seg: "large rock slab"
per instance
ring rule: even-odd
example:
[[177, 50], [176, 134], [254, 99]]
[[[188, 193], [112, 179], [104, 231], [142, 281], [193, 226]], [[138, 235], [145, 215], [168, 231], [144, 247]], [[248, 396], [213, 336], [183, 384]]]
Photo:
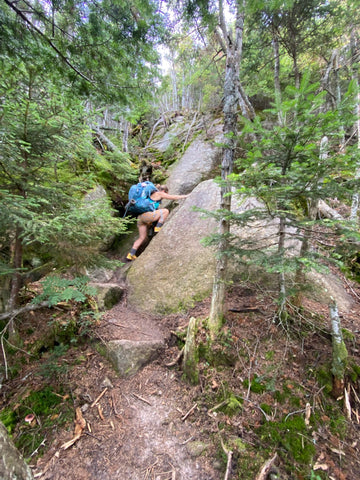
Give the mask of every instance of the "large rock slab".
[[182, 157], [169, 170], [169, 178], [167, 182], [169, 190], [172, 194], [188, 194], [202, 181], [214, 177], [214, 171], [221, 163], [221, 149], [215, 145], [214, 141], [206, 141], [200, 138], [193, 141]]
[[23, 459], [19, 452], [14, 445], [9, 436], [6, 429], [2, 423], [0, 423], [0, 480], [32, 480], [34, 478], [30, 469]]
[[[177, 208], [173, 211], [162, 229], [128, 270], [127, 276], [128, 288], [128, 301], [139, 310], [156, 313], [167, 313], [190, 307], [195, 301], [206, 297], [212, 290], [216, 263], [214, 247], [204, 247], [201, 242], [204, 237], [218, 231], [218, 223], [215, 219], [194, 210], [193, 206], [212, 211], [218, 210], [220, 203], [220, 189], [214, 181], [208, 180], [199, 184], [186, 200], [182, 200]], [[257, 220], [245, 227], [237, 227], [234, 231], [241, 241], [252, 242], [254, 248], [264, 249], [277, 243], [278, 219]], [[269, 281], [274, 284], [275, 277], [269, 275], [265, 276], [264, 269], [260, 267], [245, 271], [244, 268], [229, 259], [230, 278], [236, 279], [240, 274], [245, 273], [259, 281]], [[327, 302], [331, 294], [342, 305], [348, 305], [352, 298], [338, 284], [331, 288], [328, 283], [332, 279], [326, 276], [327, 291], [323, 291], [322, 299]], [[255, 199], [233, 199], [233, 208], [236, 212], [256, 208], [261, 208], [261, 204]], [[290, 239], [286, 245], [290, 253], [298, 253], [300, 245], [298, 241]]]
[[203, 246], [200, 241], [208, 234], [217, 231], [217, 222], [211, 218], [204, 219], [201, 213], [193, 210], [193, 206], [206, 209], [215, 210], [220, 202], [220, 190], [211, 180], [200, 184], [186, 200], [182, 200], [179, 205], [172, 213], [162, 229], [151, 242], [146, 249], [131, 266], [127, 273], [128, 288], [128, 301], [139, 309], [144, 311], [164, 313], [178, 310], [182, 307], [187, 307], [193, 301], [210, 293], [212, 287], [215, 263], [214, 250]]

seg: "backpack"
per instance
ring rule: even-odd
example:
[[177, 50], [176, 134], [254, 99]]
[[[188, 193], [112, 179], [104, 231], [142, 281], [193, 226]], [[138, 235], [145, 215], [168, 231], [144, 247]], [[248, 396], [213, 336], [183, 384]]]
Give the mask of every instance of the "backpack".
[[150, 199], [150, 195], [154, 192], [158, 190], [152, 182], [148, 181], [144, 181], [132, 186], [129, 191], [128, 197], [129, 201], [126, 205], [124, 217], [128, 214], [136, 216], [146, 212], [153, 211], [155, 210], [155, 203]]

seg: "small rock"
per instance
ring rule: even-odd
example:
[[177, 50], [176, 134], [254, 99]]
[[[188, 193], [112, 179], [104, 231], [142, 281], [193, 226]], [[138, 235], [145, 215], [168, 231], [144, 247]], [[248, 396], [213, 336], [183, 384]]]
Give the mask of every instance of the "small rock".
[[186, 447], [187, 450], [189, 454], [193, 457], [198, 457], [207, 449], [209, 445], [203, 442], [199, 441], [192, 441], [194, 442], [189, 442]]
[[113, 385], [111, 381], [108, 377], [105, 377], [101, 384], [101, 387], [104, 388], [113, 388]]

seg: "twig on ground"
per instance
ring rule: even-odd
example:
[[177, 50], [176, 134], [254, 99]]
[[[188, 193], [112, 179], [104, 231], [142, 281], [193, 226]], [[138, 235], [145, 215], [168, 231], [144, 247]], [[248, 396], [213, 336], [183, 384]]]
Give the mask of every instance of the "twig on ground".
[[277, 453], [275, 453], [275, 454], [271, 459], [267, 460], [261, 469], [255, 480], [266, 480], [267, 477], [277, 457]]
[[94, 438], [95, 439], [99, 442], [101, 442], [101, 439], [97, 437], [91, 433], [86, 431], [83, 432], [83, 433], [89, 436]]
[[344, 407], [346, 414], [347, 419], [350, 421], [352, 420], [352, 411], [349, 396], [349, 391], [345, 386], [344, 391]]
[[108, 389], [108, 387], [106, 387], [102, 392], [95, 400], [91, 405], [91, 408], [95, 406], [100, 399], [101, 399]]
[[114, 392], [111, 392], [111, 395], [112, 407], [115, 415], [118, 416], [120, 415], [116, 408], [116, 404], [114, 396]]
[[208, 410], [208, 414], [209, 414], [214, 411], [222, 407], [223, 406], [227, 405], [229, 403], [229, 399], [227, 399], [225, 400], [211, 408], [211, 409]]
[[181, 446], [185, 445], [191, 441], [194, 437], [192, 436], [190, 437], [186, 440], [184, 442], [180, 443]]
[[148, 333], [144, 332], [140, 329], [138, 329], [132, 326], [125, 325], [118, 323], [113, 322], [111, 321], [107, 321], [105, 322], [109, 325], [115, 326], [129, 330], [138, 332], [144, 335], [149, 336], [153, 336], [150, 334], [146, 334]]
[[183, 347], [178, 354], [174, 360], [170, 362], [165, 364], [166, 367], [171, 367], [177, 364], [182, 357], [184, 353], [184, 347]]
[[231, 465], [233, 452], [230, 450], [226, 449], [226, 448], [224, 444], [221, 435], [220, 436], [220, 440], [222, 448], [227, 457], [227, 463], [226, 470], [224, 478], [224, 480], [228, 480], [231, 470]]
[[343, 278], [343, 279], [346, 284], [349, 288], [353, 294], [357, 299], [360, 299], [360, 297], [354, 290], [344, 275]]
[[186, 419], [197, 407], [198, 406], [196, 402], [193, 407], [180, 419], [183, 421], [187, 420]]
[[138, 395], [134, 393], [132, 393], [133, 396], [147, 404], [151, 406], [153, 405], [149, 402], [149, 401]]
[[99, 416], [101, 419], [102, 420], [104, 421], [105, 419], [103, 413], [102, 408], [100, 404], [97, 404], [97, 408]]
[[71, 446], [80, 438], [82, 433], [86, 426], [86, 422], [82, 415], [82, 413], [80, 407], [76, 408], [76, 413], [75, 424], [74, 437], [69, 441], [65, 443], [60, 448], [65, 450], [67, 449]]

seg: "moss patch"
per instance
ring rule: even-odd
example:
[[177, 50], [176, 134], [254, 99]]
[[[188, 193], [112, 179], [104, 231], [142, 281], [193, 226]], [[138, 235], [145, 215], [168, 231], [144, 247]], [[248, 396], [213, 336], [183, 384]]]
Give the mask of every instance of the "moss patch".
[[312, 461], [316, 451], [315, 446], [305, 424], [304, 418], [295, 415], [278, 422], [268, 422], [261, 426], [257, 431], [263, 441], [268, 442], [269, 446], [277, 448], [284, 461], [290, 466], [293, 461], [303, 465], [309, 465]]

